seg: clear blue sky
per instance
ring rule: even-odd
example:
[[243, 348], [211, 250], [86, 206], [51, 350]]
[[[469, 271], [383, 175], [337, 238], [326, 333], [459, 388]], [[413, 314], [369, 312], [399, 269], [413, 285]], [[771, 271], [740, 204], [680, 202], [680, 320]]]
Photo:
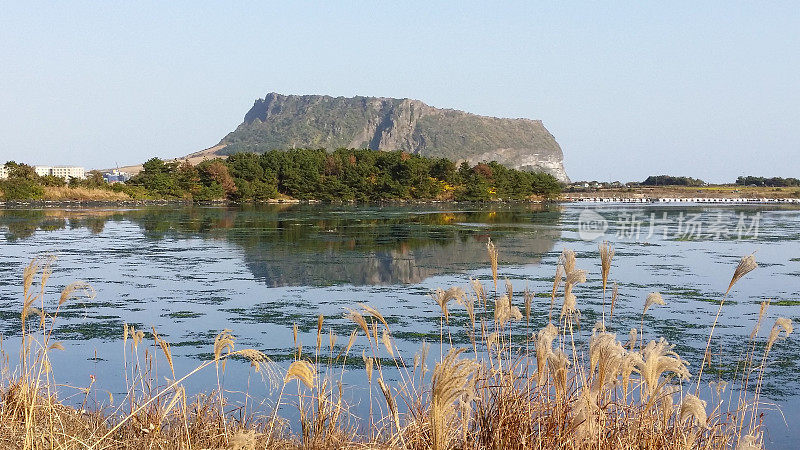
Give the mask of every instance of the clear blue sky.
[[417, 98], [436, 107], [451, 107], [485, 115], [542, 119], [564, 149], [566, 170], [573, 179], [638, 180], [652, 174], [688, 175], [719, 183], [743, 174], [800, 177], [800, 6], [795, 2], [613, 2], [473, 3], [403, 2], [399, 7], [371, 2], [330, 4], [293, 2], [272, 5], [265, 2], [165, 2], [3, 2], [0, 6], [0, 159], [40, 164], [76, 164], [96, 169], [139, 162], [153, 156], [176, 157], [211, 146], [239, 124], [254, 100], [272, 91], [288, 94], [362, 95]]

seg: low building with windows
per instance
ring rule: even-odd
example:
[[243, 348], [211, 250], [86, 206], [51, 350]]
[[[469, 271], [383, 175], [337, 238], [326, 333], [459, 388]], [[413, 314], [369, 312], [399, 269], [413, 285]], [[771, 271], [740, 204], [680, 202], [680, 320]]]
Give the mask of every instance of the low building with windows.
[[4, 164], [2, 165], [0, 165], [0, 179], [4, 179], [8, 178], [8, 171], [6, 168]]
[[76, 166], [34, 166], [34, 169], [37, 175], [42, 176], [49, 176], [47, 175], [58, 177], [68, 181], [72, 178], [79, 179], [85, 179], [85, 168]]
[[103, 174], [103, 177], [106, 182], [110, 184], [127, 182], [131, 176], [127, 172], [123, 172], [115, 169], [109, 172]]

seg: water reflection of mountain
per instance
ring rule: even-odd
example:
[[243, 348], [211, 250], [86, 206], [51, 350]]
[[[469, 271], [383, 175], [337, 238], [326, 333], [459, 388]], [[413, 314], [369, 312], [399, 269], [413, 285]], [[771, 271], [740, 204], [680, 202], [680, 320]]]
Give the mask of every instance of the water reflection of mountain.
[[324, 285], [342, 283], [361, 285], [415, 283], [434, 275], [487, 267], [486, 240], [491, 237], [500, 250], [503, 264], [525, 264], [537, 262], [540, 255], [551, 250], [560, 233], [558, 226], [560, 215], [558, 209], [547, 209], [534, 205], [490, 205], [458, 210], [452, 206], [434, 210], [430, 206], [396, 207], [343, 207], [313, 205], [228, 208], [174, 207], [147, 208], [131, 210], [107, 209], [18, 209], [0, 210], [0, 229], [5, 228], [7, 240], [25, 239], [40, 231], [56, 232], [61, 229], [87, 228], [93, 234], [102, 233], [108, 221], [136, 223], [148, 238], [158, 241], [164, 238], [187, 238], [218, 239], [234, 244], [243, 250], [246, 265], [255, 277], [269, 286], [302, 285]]
[[[467, 233], [461, 230], [453, 232], [453, 239], [446, 243], [441, 241], [410, 247], [401, 243], [397, 249], [359, 251], [355, 250], [293, 253], [287, 249], [278, 250], [269, 246], [257, 246], [244, 249], [248, 267], [255, 276], [270, 286], [293, 285], [320, 285], [336, 283], [346, 283], [361, 285], [416, 283], [435, 275], [488, 267], [489, 263], [486, 248], [485, 230], [480, 234]], [[496, 239], [505, 264], [525, 264], [538, 262], [540, 255], [551, 250], [559, 231], [551, 229], [546, 233], [515, 233], [507, 239]]]

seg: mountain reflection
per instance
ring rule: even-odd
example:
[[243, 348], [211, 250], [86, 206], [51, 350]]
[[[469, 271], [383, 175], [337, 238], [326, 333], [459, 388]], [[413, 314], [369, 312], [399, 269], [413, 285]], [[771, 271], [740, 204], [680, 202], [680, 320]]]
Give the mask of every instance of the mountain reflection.
[[256, 279], [270, 286], [326, 285], [344, 283], [359, 285], [379, 285], [416, 283], [435, 275], [488, 267], [486, 243], [490, 236], [500, 251], [502, 264], [522, 265], [538, 262], [540, 255], [550, 251], [559, 235], [560, 211], [556, 208], [537, 205], [450, 205], [384, 206], [265, 205], [233, 208], [185, 206], [151, 207], [137, 209], [0, 209], [0, 230], [4, 230], [7, 241], [26, 239], [38, 232], [56, 232], [60, 230], [87, 229], [92, 235], [104, 233], [109, 222], [132, 223], [140, 227], [144, 235], [153, 241], [194, 238], [220, 240], [233, 244], [242, 250], [246, 265]]

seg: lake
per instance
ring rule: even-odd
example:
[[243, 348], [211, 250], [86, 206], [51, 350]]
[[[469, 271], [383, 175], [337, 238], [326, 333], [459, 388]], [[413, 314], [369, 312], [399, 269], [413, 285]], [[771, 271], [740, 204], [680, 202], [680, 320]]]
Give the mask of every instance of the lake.
[[[402, 355], [410, 359], [423, 341], [439, 342], [440, 309], [429, 295], [437, 287], [468, 286], [470, 278], [480, 279], [488, 289], [492, 277], [485, 245], [490, 238], [499, 248], [500, 277], [510, 279], [516, 293], [528, 289], [536, 293], [531, 329], [537, 329], [546, 324], [555, 269], [561, 251], [567, 247], [577, 252], [577, 267], [588, 271], [588, 282], [575, 288], [582, 320], [577, 339], [585, 341], [603, 309], [598, 243], [605, 238], [617, 248], [609, 279], [618, 282], [619, 296], [609, 328], [624, 342], [631, 327], [639, 328], [645, 296], [654, 290], [662, 293], [667, 305], [650, 307], [643, 319], [646, 339], [665, 336], [696, 372], [719, 302], [741, 257], [755, 252], [759, 267], [735, 285], [722, 311], [714, 338], [712, 365], [705, 382], [727, 374], [744, 351], [763, 300], [771, 300], [760, 335], [762, 341], [777, 316], [800, 321], [800, 208], [794, 206], [656, 204], [474, 205], [435, 204], [407, 206], [268, 205], [256, 207], [39, 208], [0, 209], [0, 321], [4, 350], [13, 356], [19, 341], [23, 267], [35, 256], [56, 255], [47, 295], [51, 306], [64, 286], [75, 280], [86, 280], [97, 290], [96, 298], [72, 300], [63, 307], [54, 336], [64, 343], [65, 351], [53, 353], [56, 381], [70, 386], [88, 387], [90, 374], [96, 379], [90, 404], [107, 404], [106, 391], [121, 397], [125, 391], [122, 335], [124, 322], [148, 331], [152, 327], [172, 345], [177, 373], [189, 371], [212, 353], [213, 338], [223, 329], [234, 330], [237, 348], [256, 347], [286, 366], [293, 356], [292, 325], [297, 324], [303, 344], [314, 347], [319, 313], [341, 341], [346, 341], [354, 325], [342, 317], [346, 308], [367, 302], [387, 317]], [[764, 390], [769, 401], [766, 438], [771, 448], [791, 447], [800, 437], [800, 429], [783, 424], [800, 422], [800, 376], [796, 334], [778, 342], [770, 354]], [[227, 389], [240, 389], [250, 380], [247, 364], [236, 362], [225, 377]], [[198, 392], [216, 387], [215, 375], [208, 371], [189, 380]], [[84, 401], [80, 391], [65, 386], [62, 396]], [[361, 403], [357, 376], [351, 376], [354, 403]], [[468, 343], [466, 336], [455, 335], [454, 343]]]

